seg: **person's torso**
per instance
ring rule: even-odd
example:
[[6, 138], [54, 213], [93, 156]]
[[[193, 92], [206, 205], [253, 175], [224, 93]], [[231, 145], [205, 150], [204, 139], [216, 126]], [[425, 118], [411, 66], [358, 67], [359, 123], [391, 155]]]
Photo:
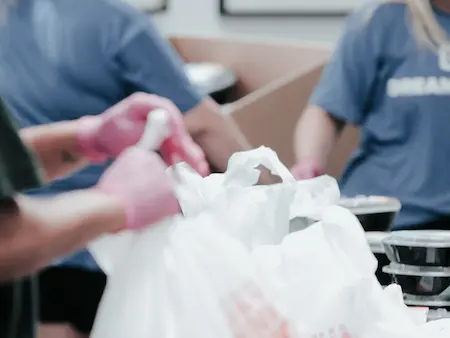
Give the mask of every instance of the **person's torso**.
[[[9, 113], [0, 98], [0, 197], [3, 208], [7, 202], [13, 204], [13, 196], [24, 189], [28, 189], [32, 187], [37, 187], [42, 183], [34, 160], [21, 141], [17, 133], [16, 127]], [[33, 277], [7, 282], [0, 283], [0, 337], [31, 338], [35, 336], [37, 312], [35, 282]], [[0, 279], [4, 281], [5, 277]]]
[[[437, 53], [417, 46], [404, 5], [386, 5], [391, 7], [392, 13], [387, 13], [385, 22], [379, 22], [379, 26], [388, 25], [390, 34], [383, 38], [384, 46], [378, 59], [378, 73], [366, 105], [367, 115], [361, 127], [361, 144], [348, 166], [342, 178], [342, 189], [344, 195], [373, 194], [396, 196], [401, 200], [403, 207], [395, 226], [400, 227], [429, 221], [442, 215], [450, 215], [450, 132], [448, 128], [450, 124], [450, 49], [442, 49]], [[444, 29], [450, 34], [450, 17], [437, 12], [437, 18]], [[383, 18], [378, 15], [377, 21]], [[388, 8], [382, 9], [387, 12]]]
[[[0, 95], [22, 128], [26, 127], [51, 123], [63, 120], [75, 120], [84, 115], [101, 113], [128, 95], [126, 86], [111, 66], [105, 51], [110, 40], [107, 24], [108, 20], [103, 20], [109, 0], [20, 0], [8, 15], [7, 22], [0, 26]], [[96, 183], [108, 164], [89, 166], [72, 175], [57, 180], [41, 188], [28, 193], [51, 195], [71, 190], [88, 188]], [[87, 252], [81, 252], [70, 259], [71, 264], [90, 267], [96, 266]]]
[[[107, 27], [102, 27], [103, 19], [101, 15], [102, 0], [85, 1], [49, 0], [20, 0], [18, 6], [10, 13], [7, 23], [0, 27], [0, 94], [22, 127], [26, 127], [66, 120], [73, 120], [89, 114], [99, 114], [128, 95], [118, 75], [114, 73], [105, 54], [106, 32]], [[48, 192], [57, 192], [89, 187], [95, 183], [105, 168], [101, 166], [91, 166], [70, 177], [58, 180], [44, 189]]]

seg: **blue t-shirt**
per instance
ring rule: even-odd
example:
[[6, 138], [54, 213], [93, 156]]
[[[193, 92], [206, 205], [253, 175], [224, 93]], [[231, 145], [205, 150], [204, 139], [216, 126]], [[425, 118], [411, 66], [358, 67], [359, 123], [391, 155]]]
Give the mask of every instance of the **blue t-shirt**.
[[[397, 229], [435, 220], [442, 215], [450, 215], [450, 49], [441, 48], [437, 53], [419, 45], [415, 39], [408, 11], [405, 5], [400, 3], [388, 3], [379, 5], [367, 5], [357, 11], [349, 18], [342, 38], [309, 103], [322, 107], [334, 117], [359, 126], [361, 130], [361, 143], [351, 159], [341, 179], [342, 194], [349, 196], [360, 194], [372, 194], [398, 197], [402, 203], [402, 209], [394, 224]], [[446, 32], [450, 34], [450, 15], [435, 10], [436, 17]]]
[[[184, 113], [199, 104], [202, 98], [191, 85], [184, 72], [182, 63], [167, 41], [160, 36], [146, 14], [140, 12], [119, 0], [22, 0], [10, 11], [6, 24], [0, 23], [0, 95], [23, 127], [50, 123], [63, 120], [73, 120], [87, 114], [99, 114], [135, 91], [143, 91], [170, 98]], [[95, 184], [105, 169], [107, 164], [88, 167], [73, 175], [57, 181], [31, 194], [52, 194], [89, 187]], [[96, 267], [88, 251], [82, 251], [69, 260], [69, 264]]]

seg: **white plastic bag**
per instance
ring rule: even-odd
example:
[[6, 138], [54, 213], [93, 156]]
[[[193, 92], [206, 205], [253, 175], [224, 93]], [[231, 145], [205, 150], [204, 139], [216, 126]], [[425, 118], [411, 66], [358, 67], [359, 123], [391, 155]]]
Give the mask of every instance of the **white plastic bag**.
[[[328, 176], [303, 182], [294, 182], [274, 154], [266, 148], [235, 155], [230, 162], [228, 173], [202, 178], [181, 164], [177, 173], [182, 183], [178, 190], [185, 218], [177, 217], [140, 233], [126, 233], [102, 238], [90, 246], [95, 258], [108, 275], [108, 282], [97, 316], [91, 338], [97, 338], [314, 338], [444, 338], [450, 334], [447, 322], [419, 325], [410, 318], [396, 288], [382, 289], [375, 277], [376, 261], [369, 248], [363, 230], [356, 217], [347, 210], [332, 205], [340, 198], [336, 182]], [[259, 175], [254, 168], [262, 164], [282, 177], [284, 183], [267, 187], [254, 185]], [[288, 220], [293, 216], [308, 217], [321, 220], [304, 230], [286, 236]]]
[[264, 244], [279, 243], [287, 232], [290, 214], [290, 205], [295, 195], [295, 184], [280, 184], [267, 187], [260, 186], [252, 187], [256, 180], [242, 179], [248, 172], [239, 167], [242, 159], [254, 163], [260, 162], [250, 155], [247, 159], [242, 156], [229, 167], [233, 170], [223, 175], [212, 175], [204, 179], [187, 169], [177, 172], [182, 182], [207, 192], [201, 200], [198, 190], [189, 188], [184, 191], [190, 197], [184, 200], [189, 206], [184, 218], [178, 217], [138, 233], [125, 233], [101, 238], [89, 246], [94, 257], [108, 275], [108, 283], [97, 316], [91, 337], [96, 338], [170, 338], [297, 338], [294, 326], [286, 321], [282, 309], [274, 299], [269, 298], [271, 285], [257, 278], [250, 254], [250, 248]]
[[[237, 194], [243, 189], [251, 187], [257, 183], [260, 173], [257, 167], [263, 166], [270, 170], [272, 174], [277, 175], [281, 178], [283, 182], [291, 185], [296, 183], [296, 182], [289, 170], [282, 164], [275, 153], [271, 149], [264, 147], [233, 154], [229, 160], [227, 169], [224, 174], [213, 174], [207, 177], [203, 178], [195, 172], [185, 163], [176, 164], [176, 169], [169, 168], [170, 171], [179, 183], [177, 189], [177, 193], [179, 201], [185, 216], [192, 216], [212, 207], [215, 207], [217, 198], [224, 197], [230, 190], [233, 194]], [[176, 174], [172, 171], [176, 170]]]
[[411, 316], [403, 302], [400, 289], [391, 287], [383, 290], [375, 276], [377, 263], [367, 243], [364, 232], [357, 218], [347, 210], [333, 205], [322, 212], [322, 220], [304, 230], [288, 235], [279, 246], [259, 246], [253, 252], [253, 261], [258, 268], [260, 279], [267, 281], [274, 287], [274, 294], [270, 296], [285, 306], [290, 320], [300, 324], [306, 337], [343, 338], [436, 338], [426, 326], [418, 326]]
[[[91, 250], [100, 263], [108, 262], [115, 269], [109, 269], [107, 286], [98, 311], [91, 338], [147, 338], [151, 337], [170, 338], [299, 338], [274, 300], [270, 299], [269, 285], [261, 282], [257, 277], [248, 250], [241, 242], [227, 235], [215, 225], [227, 220], [217, 216], [205, 213], [190, 219], [177, 218], [136, 234], [128, 234], [127, 248], [118, 257], [113, 238], [104, 238], [91, 245]], [[123, 236], [118, 242], [123, 243]]]
[[[273, 150], [265, 147], [261, 147], [256, 149], [235, 154], [230, 158], [227, 170], [224, 174], [214, 174], [204, 178], [197, 174], [183, 162], [176, 167], [176, 176], [181, 183], [177, 189], [178, 198], [185, 216], [192, 216], [207, 210], [213, 210], [217, 212], [226, 212], [235, 205], [239, 205], [241, 199], [250, 199], [255, 201], [254, 208], [258, 208], [259, 199], [272, 199], [272, 204], [266, 204], [266, 208], [259, 208], [260, 220], [254, 223], [248, 222], [246, 227], [238, 228], [231, 224], [227, 225], [225, 230], [248, 245], [275, 244], [280, 243], [282, 238], [290, 232], [289, 225], [284, 218], [280, 218], [270, 224], [278, 224], [273, 228], [262, 227], [262, 224], [269, 224], [263, 221], [268, 217], [285, 215], [285, 209], [289, 207], [289, 220], [298, 217], [320, 219], [322, 211], [338, 202], [340, 194], [336, 180], [328, 176], [324, 176], [309, 180], [297, 182], [289, 171], [281, 162]], [[267, 186], [254, 186], [258, 180], [260, 172], [257, 168], [261, 166], [268, 168], [271, 173], [280, 177], [283, 183]], [[245, 217], [246, 212], [245, 208], [235, 208], [241, 211], [240, 217]]]
[[291, 212], [290, 219], [299, 218], [308, 218], [314, 220], [320, 220], [324, 211], [329, 207], [338, 204], [340, 197], [340, 190], [337, 181], [332, 177], [325, 175], [307, 180], [301, 180], [296, 182], [296, 194], [294, 200], [291, 205]]

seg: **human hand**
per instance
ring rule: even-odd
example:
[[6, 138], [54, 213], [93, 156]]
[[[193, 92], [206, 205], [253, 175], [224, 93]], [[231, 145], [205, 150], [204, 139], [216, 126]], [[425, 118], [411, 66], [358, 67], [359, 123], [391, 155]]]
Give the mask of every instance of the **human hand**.
[[311, 179], [324, 174], [324, 171], [321, 166], [317, 164], [317, 162], [312, 159], [303, 159], [293, 167], [291, 168], [291, 172], [297, 180]]
[[[203, 151], [198, 144], [196, 144], [187, 132], [184, 126], [184, 122], [181, 114], [169, 114], [168, 126], [170, 135], [162, 143], [159, 149], [164, 161], [169, 165], [173, 165], [179, 162], [185, 162], [201, 175], [206, 177], [210, 172], [210, 168]], [[149, 114], [156, 113], [156, 109]]]
[[192, 139], [185, 129], [182, 115], [176, 106], [169, 100], [158, 96], [145, 93], [135, 93], [120, 102], [98, 116], [87, 116], [81, 119], [78, 137], [83, 153], [93, 162], [102, 162], [109, 157], [116, 157], [125, 149], [136, 144], [142, 136], [146, 126], [148, 114], [159, 109], [167, 111], [169, 116], [170, 134], [167, 139], [162, 145], [161, 152], [165, 161], [170, 165], [176, 160], [185, 161], [202, 175], [206, 175], [209, 170], [203, 151]]
[[95, 188], [100, 191], [112, 196], [118, 199], [124, 208], [126, 219], [125, 229], [139, 229], [180, 212], [180, 206], [174, 194], [174, 189], [172, 180], [165, 172], [167, 167], [162, 160], [156, 153], [135, 147], [131, 147], [122, 152], [113, 164], [103, 174]]

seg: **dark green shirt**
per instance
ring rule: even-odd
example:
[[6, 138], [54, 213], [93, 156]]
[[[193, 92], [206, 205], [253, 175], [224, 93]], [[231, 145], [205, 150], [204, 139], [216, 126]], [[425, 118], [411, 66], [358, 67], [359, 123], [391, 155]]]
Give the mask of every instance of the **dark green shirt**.
[[34, 159], [23, 144], [19, 136], [15, 125], [11, 117], [4, 104], [0, 98], [0, 198], [11, 197], [18, 192], [38, 187], [41, 182]]
[[[37, 170], [33, 158], [22, 143], [17, 132], [14, 124], [2, 101], [0, 99], [0, 203], [9, 202], [18, 192], [39, 186], [41, 181]], [[37, 304], [36, 281], [34, 277], [28, 277], [8, 283], [0, 284], [0, 338], [35, 338], [37, 321]]]

